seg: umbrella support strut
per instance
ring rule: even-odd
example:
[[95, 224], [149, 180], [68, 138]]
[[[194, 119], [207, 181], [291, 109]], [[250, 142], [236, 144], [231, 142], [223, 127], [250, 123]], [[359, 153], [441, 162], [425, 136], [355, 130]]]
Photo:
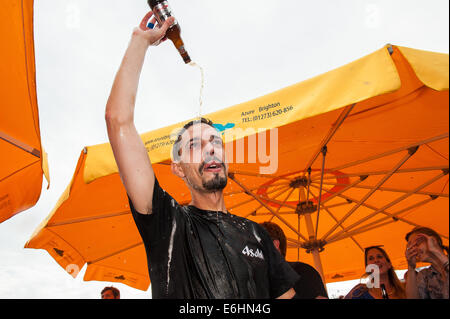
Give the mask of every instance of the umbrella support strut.
[[244, 189], [247, 194], [252, 197], [269, 211], [287, 226], [299, 236], [303, 239], [306, 240], [304, 236], [302, 235], [292, 226], [283, 218], [276, 212], [269, 207], [265, 202], [256, 195], [253, 193], [245, 186], [236, 179], [233, 173], [229, 173], [228, 175], [230, 179], [234, 181], [237, 185]]
[[[320, 256], [319, 251], [319, 247], [315, 247], [310, 251], [313, 257], [315, 269], [318, 271], [321, 277], [324, 284], [325, 290], [326, 288], [324, 274]], [[315, 240], [315, 235], [311, 214], [306, 214], [304, 215], [309, 238], [311, 240]]]
[[39, 158], [41, 157], [41, 152], [38, 150], [19, 140], [5, 133], [0, 131], [0, 139], [1, 139], [25, 151]]

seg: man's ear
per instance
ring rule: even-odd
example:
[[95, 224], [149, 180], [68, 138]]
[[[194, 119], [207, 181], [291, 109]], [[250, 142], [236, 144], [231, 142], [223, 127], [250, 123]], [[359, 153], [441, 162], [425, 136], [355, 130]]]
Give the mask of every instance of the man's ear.
[[172, 161], [171, 166], [172, 173], [179, 177], [183, 179], [185, 176], [185, 175], [182, 169], [180, 162], [173, 162]]
[[280, 251], [280, 241], [276, 239], [273, 240], [274, 245], [278, 251], [279, 249]]

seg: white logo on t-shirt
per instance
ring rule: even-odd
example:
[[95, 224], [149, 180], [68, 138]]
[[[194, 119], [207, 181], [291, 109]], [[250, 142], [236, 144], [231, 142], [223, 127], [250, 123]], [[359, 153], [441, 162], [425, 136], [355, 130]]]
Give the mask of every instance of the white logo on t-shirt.
[[247, 246], [243, 249], [242, 253], [247, 256], [252, 257], [259, 258], [264, 260], [264, 257], [262, 251], [258, 249], [255, 251]]

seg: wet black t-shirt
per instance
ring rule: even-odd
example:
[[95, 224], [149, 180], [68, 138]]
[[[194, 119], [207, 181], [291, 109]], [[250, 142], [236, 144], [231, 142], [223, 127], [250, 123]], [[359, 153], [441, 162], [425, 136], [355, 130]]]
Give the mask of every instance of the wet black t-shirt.
[[265, 230], [255, 222], [227, 213], [201, 210], [193, 206], [181, 206], [159, 186], [159, 181], [155, 180], [152, 209], [153, 213], [147, 216], [136, 212], [130, 199], [131, 210], [146, 249], [153, 298], [194, 299], [227, 298], [276, 298], [292, 288], [299, 277], [275, 248], [271, 239]]

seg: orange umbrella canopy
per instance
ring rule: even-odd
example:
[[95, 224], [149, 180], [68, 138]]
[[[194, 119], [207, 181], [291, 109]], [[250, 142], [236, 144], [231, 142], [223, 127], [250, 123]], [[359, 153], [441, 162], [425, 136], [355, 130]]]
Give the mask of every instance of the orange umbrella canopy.
[[[300, 260], [318, 267], [327, 283], [358, 278], [364, 272], [363, 247], [383, 244], [396, 268], [404, 268], [404, 235], [416, 225], [432, 227], [448, 241], [448, 55], [389, 45], [367, 56], [335, 70], [262, 97], [207, 115], [223, 134], [227, 156], [230, 163], [228, 184], [224, 192], [227, 208], [231, 213], [249, 218], [257, 222], [272, 221], [283, 227], [288, 239], [288, 261]], [[144, 247], [129, 210], [128, 202], [109, 143], [85, 148], [80, 156], [73, 179], [49, 216], [36, 230], [26, 247], [44, 249], [63, 267], [74, 276], [87, 263], [85, 279], [120, 282], [144, 290], [148, 288], [149, 280]], [[180, 123], [141, 135], [161, 186], [182, 204], [190, 202], [190, 194], [186, 186], [170, 170], [170, 154], [174, 132], [184, 123]]]
[[4, 221], [18, 213], [35, 205], [40, 196], [42, 184], [43, 171], [48, 176], [45, 154], [41, 146], [41, 142], [36, 91], [33, 29], [33, 0], [5, 0], [0, 2], [0, 34], [2, 41], [2, 49], [0, 53], [0, 95], [2, 99], [0, 110], [0, 222]]

